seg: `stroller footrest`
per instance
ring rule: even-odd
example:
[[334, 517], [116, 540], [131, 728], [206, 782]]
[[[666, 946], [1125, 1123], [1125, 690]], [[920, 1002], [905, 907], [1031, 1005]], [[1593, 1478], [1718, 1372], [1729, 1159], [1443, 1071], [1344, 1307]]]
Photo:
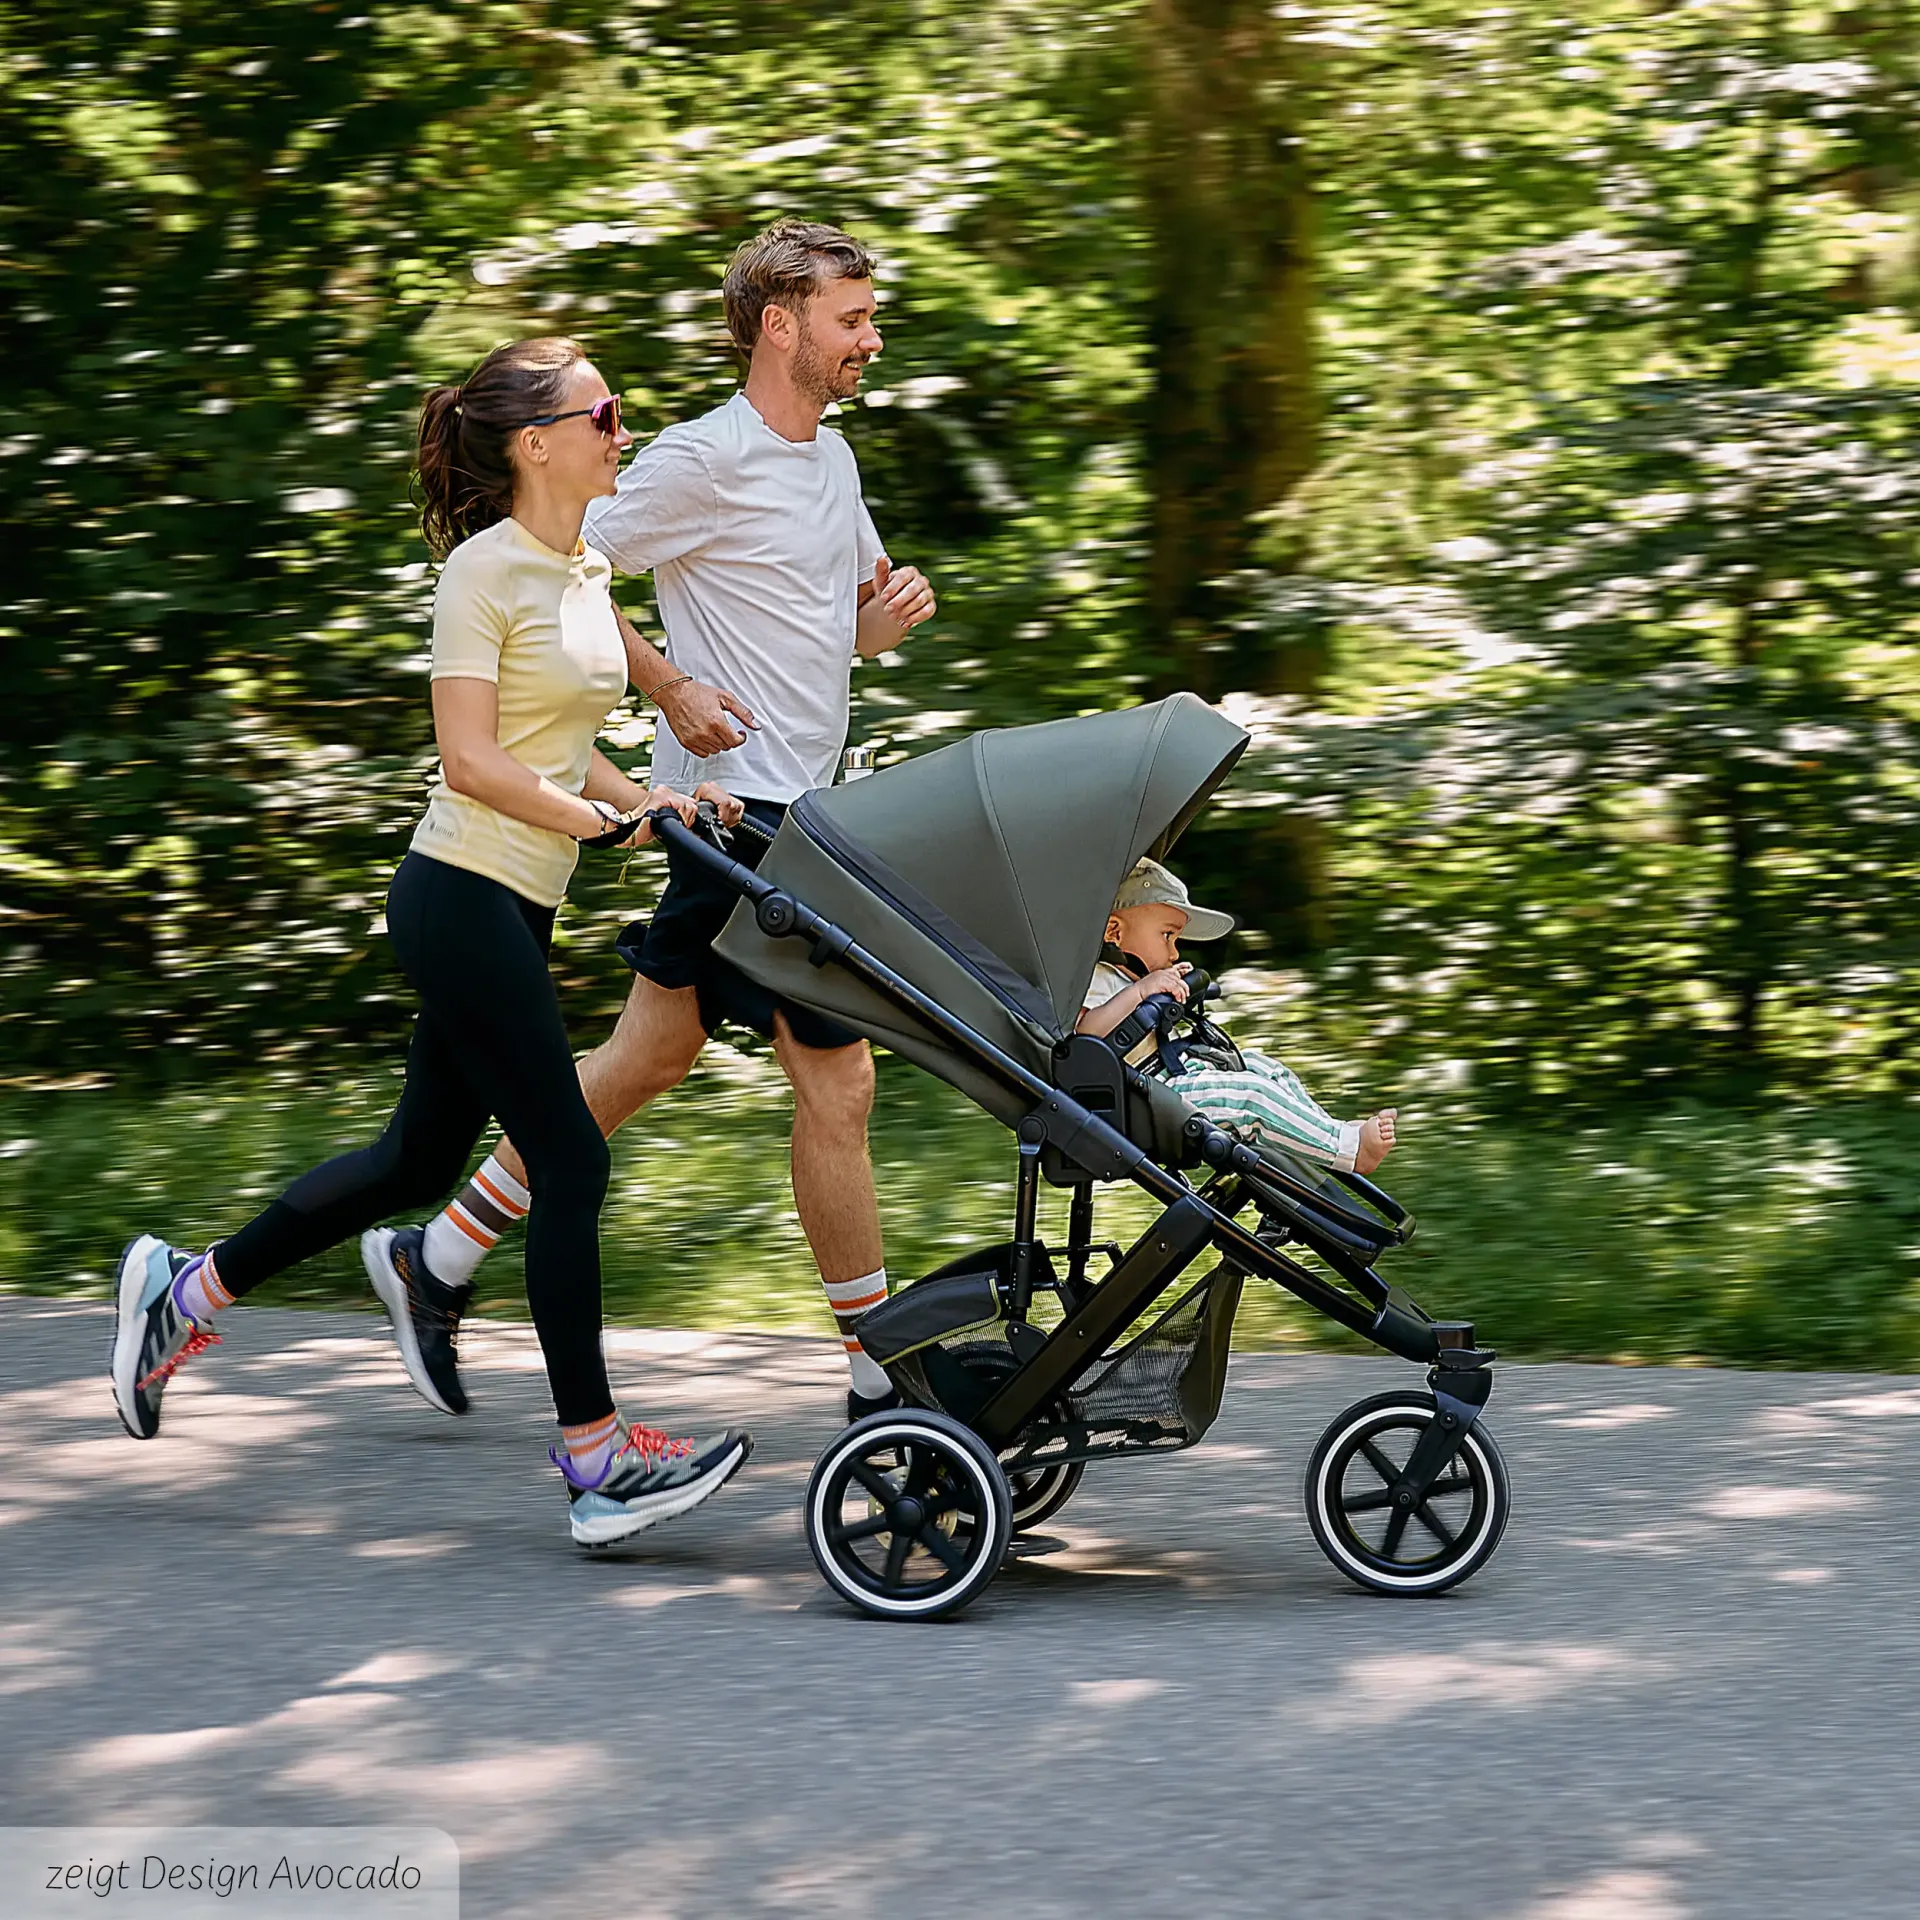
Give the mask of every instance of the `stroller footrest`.
[[907, 1287], [860, 1317], [853, 1330], [868, 1355], [884, 1367], [923, 1347], [998, 1323], [1005, 1315], [995, 1271], [980, 1270], [966, 1273], [930, 1276]]

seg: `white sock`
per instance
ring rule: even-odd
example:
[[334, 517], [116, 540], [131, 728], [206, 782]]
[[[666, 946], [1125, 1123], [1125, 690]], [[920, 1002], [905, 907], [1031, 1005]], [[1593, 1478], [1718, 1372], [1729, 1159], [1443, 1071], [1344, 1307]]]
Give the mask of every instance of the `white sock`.
[[496, 1156], [490, 1155], [449, 1205], [426, 1227], [423, 1251], [428, 1271], [445, 1285], [469, 1285], [479, 1265], [504, 1232], [528, 1213], [531, 1197], [526, 1187], [505, 1170]]
[[212, 1250], [183, 1270], [173, 1284], [175, 1305], [201, 1326], [210, 1325], [215, 1312], [233, 1304], [233, 1297], [219, 1281]]
[[885, 1266], [871, 1274], [845, 1282], [823, 1284], [847, 1353], [854, 1390], [870, 1398], [891, 1392], [891, 1383], [883, 1369], [865, 1352], [853, 1331], [853, 1322], [888, 1296]]

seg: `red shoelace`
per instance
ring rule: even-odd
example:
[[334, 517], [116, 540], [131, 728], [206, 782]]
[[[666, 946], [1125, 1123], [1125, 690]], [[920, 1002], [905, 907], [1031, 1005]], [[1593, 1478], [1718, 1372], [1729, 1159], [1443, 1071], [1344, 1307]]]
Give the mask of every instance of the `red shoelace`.
[[221, 1343], [221, 1336], [209, 1329], [197, 1325], [185, 1344], [172, 1358], [158, 1366], [136, 1383], [137, 1390], [145, 1390], [156, 1382], [163, 1382], [171, 1378], [180, 1366], [212, 1345]]
[[674, 1439], [662, 1431], [638, 1423], [628, 1427], [627, 1444], [639, 1451], [650, 1461], [676, 1459], [691, 1453], [694, 1442], [690, 1439]]

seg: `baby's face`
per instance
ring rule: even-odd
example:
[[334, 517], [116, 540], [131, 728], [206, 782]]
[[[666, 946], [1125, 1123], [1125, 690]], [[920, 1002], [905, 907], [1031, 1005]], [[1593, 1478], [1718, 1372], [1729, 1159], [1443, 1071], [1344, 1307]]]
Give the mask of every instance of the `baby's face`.
[[1108, 932], [1111, 943], [1140, 962], [1150, 971], [1175, 966], [1179, 961], [1178, 940], [1190, 917], [1181, 908], [1165, 904], [1153, 904], [1120, 910], [1111, 916]]

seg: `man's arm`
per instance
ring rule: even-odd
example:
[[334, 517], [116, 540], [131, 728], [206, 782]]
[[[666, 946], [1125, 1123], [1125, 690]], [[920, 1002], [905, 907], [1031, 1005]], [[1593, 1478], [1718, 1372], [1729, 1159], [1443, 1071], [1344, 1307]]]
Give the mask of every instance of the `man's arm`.
[[746, 704], [729, 691], [710, 687], [679, 673], [647, 640], [617, 606], [615, 613], [627, 655], [629, 680], [662, 712], [678, 742], [701, 759], [742, 745], [747, 735], [736, 730], [729, 714], [749, 729], [758, 730], [758, 722]]
[[873, 580], [860, 586], [856, 636], [857, 651], [862, 658], [871, 658], [897, 647], [911, 628], [934, 616], [938, 605], [931, 585], [917, 568], [909, 566], [894, 570], [883, 555], [876, 560]]

